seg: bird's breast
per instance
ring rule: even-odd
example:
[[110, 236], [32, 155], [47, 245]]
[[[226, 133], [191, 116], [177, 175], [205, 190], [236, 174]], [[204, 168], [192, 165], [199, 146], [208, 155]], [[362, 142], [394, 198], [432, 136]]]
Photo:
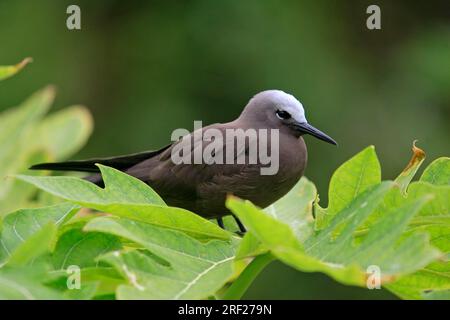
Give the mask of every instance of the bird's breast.
[[[273, 158], [271, 159], [277, 163], [278, 168], [274, 174], [263, 174], [261, 169], [268, 166], [260, 164], [256, 168], [248, 169], [247, 173], [242, 175], [242, 179], [238, 183], [234, 184], [234, 189], [229, 192], [237, 196], [251, 201], [256, 205], [262, 208], [267, 207], [279, 199], [291, 190], [303, 175], [307, 161], [307, 150], [303, 138], [296, 138], [285, 140], [281, 137], [278, 150], [271, 147], [272, 158], [278, 151], [277, 159]], [[270, 166], [276, 166], [272, 162]]]
[[279, 168], [277, 173], [271, 177], [263, 178], [261, 179], [265, 180], [263, 184], [267, 184], [267, 189], [271, 191], [271, 195], [267, 197], [267, 200], [261, 199], [261, 207], [268, 206], [289, 192], [302, 176], [306, 167], [307, 161], [307, 151], [305, 143], [302, 137], [284, 141], [280, 138], [279, 153]]

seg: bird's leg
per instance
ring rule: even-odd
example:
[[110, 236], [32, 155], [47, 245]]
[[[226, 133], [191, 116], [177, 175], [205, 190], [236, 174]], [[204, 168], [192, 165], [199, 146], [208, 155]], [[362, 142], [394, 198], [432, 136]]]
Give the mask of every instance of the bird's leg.
[[232, 215], [237, 224], [239, 228], [241, 233], [243, 234], [247, 233], [245, 232], [247, 231], [245, 227], [239, 219], [234, 215]]
[[221, 228], [225, 230], [225, 228], [222, 217], [216, 219], [219, 226]]

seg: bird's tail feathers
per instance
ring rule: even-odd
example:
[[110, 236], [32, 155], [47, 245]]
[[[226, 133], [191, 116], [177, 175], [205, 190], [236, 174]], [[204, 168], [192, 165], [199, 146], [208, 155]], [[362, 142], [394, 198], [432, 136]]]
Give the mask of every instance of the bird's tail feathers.
[[96, 164], [100, 164], [120, 170], [124, 170], [129, 168], [166, 150], [170, 145], [156, 151], [148, 151], [127, 155], [108, 158], [103, 158], [83, 160], [48, 163], [42, 163], [31, 166], [29, 169], [34, 170], [44, 170], [67, 171], [92, 172], [96, 173], [100, 171]]

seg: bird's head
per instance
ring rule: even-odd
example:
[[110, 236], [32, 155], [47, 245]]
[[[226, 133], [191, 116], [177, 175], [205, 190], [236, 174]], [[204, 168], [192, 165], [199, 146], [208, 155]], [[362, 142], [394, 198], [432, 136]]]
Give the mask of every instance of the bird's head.
[[321, 131], [317, 129], [308, 123], [305, 116], [305, 112], [302, 104], [292, 95], [279, 90], [267, 90], [256, 94], [249, 102], [241, 114], [240, 118], [251, 122], [257, 122], [267, 128], [272, 128], [290, 132], [298, 137], [304, 134], [308, 134], [326, 142], [337, 145], [336, 141]]

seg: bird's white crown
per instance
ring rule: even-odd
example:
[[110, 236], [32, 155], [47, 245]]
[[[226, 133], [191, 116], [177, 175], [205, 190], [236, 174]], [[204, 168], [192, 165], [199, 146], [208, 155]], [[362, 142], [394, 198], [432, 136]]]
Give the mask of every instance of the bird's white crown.
[[269, 90], [265, 92], [268, 98], [280, 109], [290, 113], [293, 118], [298, 122], [303, 123], [307, 122], [304, 109], [302, 103], [299, 101], [292, 95], [280, 90]]

